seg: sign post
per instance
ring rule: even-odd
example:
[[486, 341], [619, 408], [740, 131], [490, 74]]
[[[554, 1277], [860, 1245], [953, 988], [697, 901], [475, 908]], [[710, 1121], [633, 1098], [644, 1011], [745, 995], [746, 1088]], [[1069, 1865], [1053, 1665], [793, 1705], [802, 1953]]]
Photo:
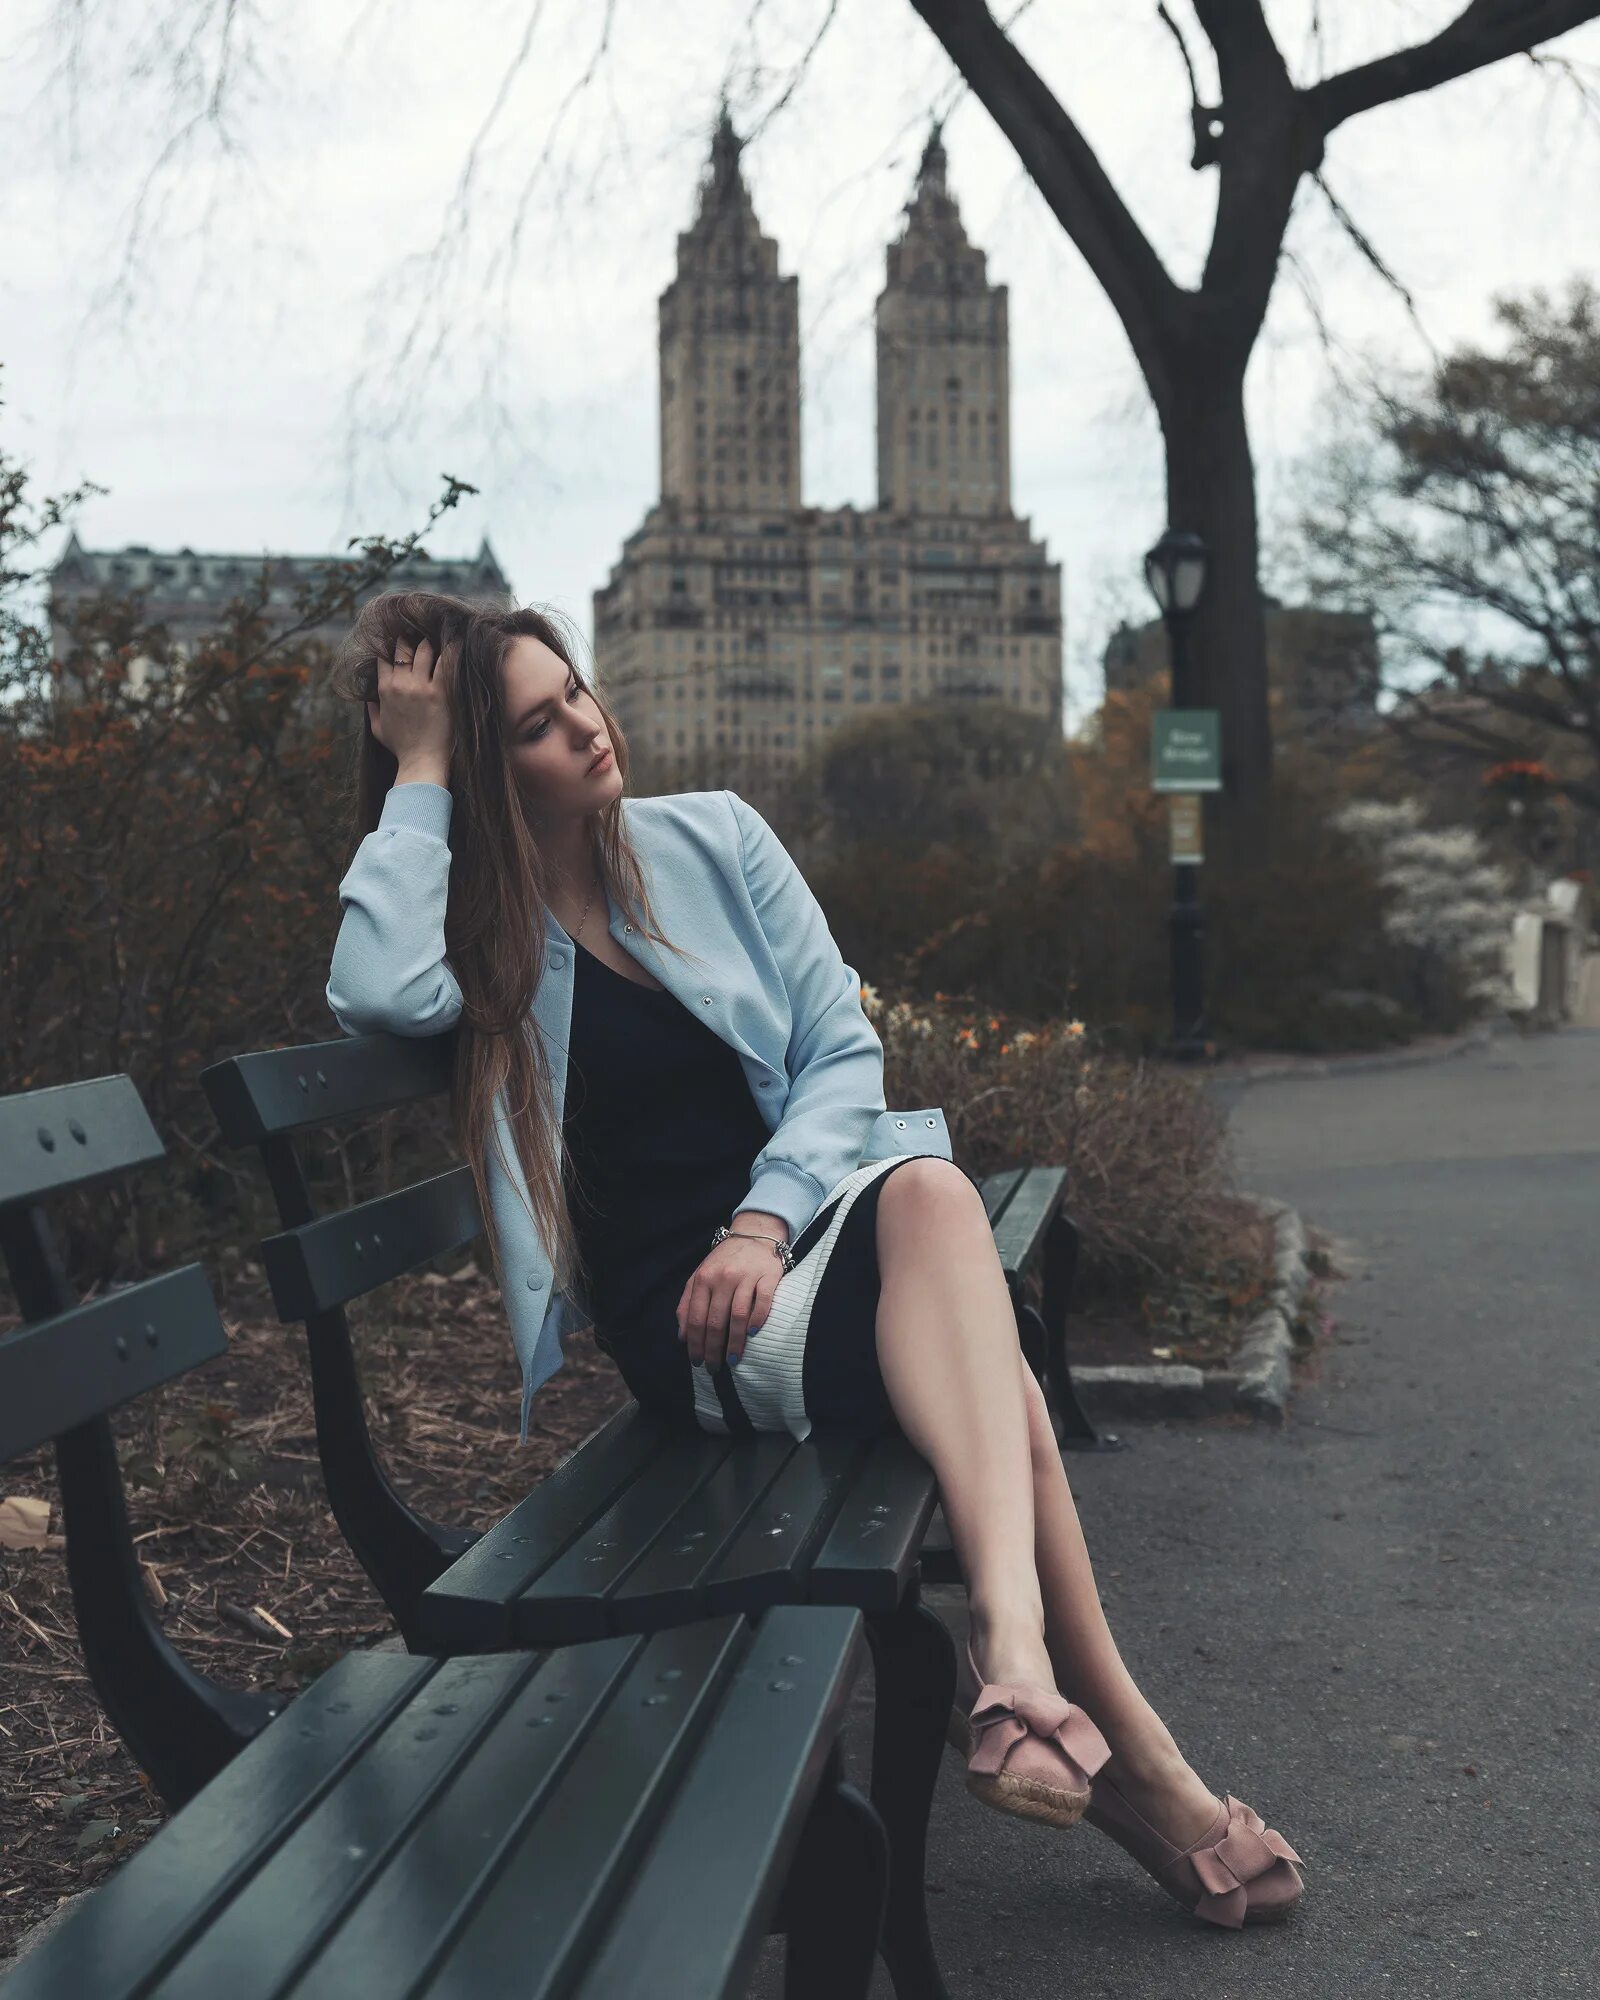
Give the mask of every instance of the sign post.
[[1190, 618], [1205, 593], [1212, 555], [1199, 533], [1169, 526], [1144, 559], [1145, 575], [1165, 624], [1170, 658], [1170, 707], [1155, 713], [1151, 746], [1153, 791], [1172, 794], [1170, 833], [1175, 895], [1169, 917], [1173, 1029], [1170, 1051], [1180, 1061], [1202, 1060], [1211, 1050], [1204, 1021], [1203, 920], [1198, 891], [1198, 865], [1201, 859], [1200, 794], [1222, 790], [1220, 711], [1191, 707], [1195, 689], [1190, 656]]
[[1203, 860], [1203, 816], [1201, 795], [1194, 793], [1171, 793], [1168, 799], [1169, 817], [1170, 859], [1174, 865], [1199, 865]]
[[1174, 875], [1174, 897], [1169, 920], [1174, 1028], [1171, 1051], [1181, 1060], [1199, 1060], [1208, 1047], [1204, 1022], [1203, 919], [1199, 891], [1199, 867], [1203, 860], [1203, 795], [1222, 790], [1220, 712], [1176, 706], [1155, 712], [1151, 743], [1151, 784], [1154, 792], [1168, 795], [1170, 856]]

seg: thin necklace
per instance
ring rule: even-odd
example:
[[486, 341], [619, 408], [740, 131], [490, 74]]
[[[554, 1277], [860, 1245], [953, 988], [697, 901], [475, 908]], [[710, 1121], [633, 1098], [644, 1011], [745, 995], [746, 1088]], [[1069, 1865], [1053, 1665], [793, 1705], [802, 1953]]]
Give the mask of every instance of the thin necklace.
[[599, 885], [598, 875], [592, 885], [577, 927], [569, 932], [574, 942], [578, 942]]

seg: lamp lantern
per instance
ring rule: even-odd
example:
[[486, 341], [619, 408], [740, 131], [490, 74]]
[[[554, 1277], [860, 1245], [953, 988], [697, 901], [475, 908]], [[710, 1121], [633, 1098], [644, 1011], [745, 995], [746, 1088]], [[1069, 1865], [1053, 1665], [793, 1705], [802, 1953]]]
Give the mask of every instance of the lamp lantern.
[[1209, 551], [1203, 539], [1196, 533], [1169, 528], [1144, 557], [1146, 579], [1163, 617], [1186, 616], [1195, 609], [1204, 591], [1209, 569]]

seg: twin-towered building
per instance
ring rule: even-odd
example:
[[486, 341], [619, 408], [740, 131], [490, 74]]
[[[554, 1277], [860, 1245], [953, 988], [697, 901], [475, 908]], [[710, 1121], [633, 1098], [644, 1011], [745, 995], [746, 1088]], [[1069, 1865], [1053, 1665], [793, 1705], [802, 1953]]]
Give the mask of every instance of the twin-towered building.
[[1059, 735], [1062, 705], [1061, 573], [1011, 505], [1007, 291], [986, 280], [984, 254], [969, 243], [946, 183], [946, 156], [936, 131], [926, 147], [876, 306], [878, 503], [871, 507], [811, 508], [802, 503], [798, 279], [779, 272], [777, 243], [761, 232], [740, 167], [740, 143], [724, 111], [692, 226], [679, 236], [677, 273], [659, 301], [661, 491], [594, 600], [594, 647], [601, 684], [631, 740], [659, 771], [797, 761], [842, 719], [898, 703], [993, 699], [1023, 709]]
[[[594, 598], [593, 642], [598, 680], [657, 783], [725, 781], [732, 774], [796, 762], [843, 719], [901, 704], [995, 699], [1037, 717], [1041, 732], [1060, 733], [1062, 710], [1061, 570], [1011, 507], [1007, 290], [986, 281], [984, 254], [969, 243], [946, 183], [946, 156], [936, 130], [926, 146], [876, 306], [878, 500], [874, 507], [808, 508], [802, 501], [798, 279], [779, 273], [777, 244], [761, 232], [740, 167], [740, 143], [724, 111], [692, 226], [679, 237], [677, 274], [660, 299], [660, 493]], [[50, 580], [56, 657], [75, 605], [105, 588], [139, 592], [185, 650], [267, 563], [286, 625], [297, 588], [340, 566], [337, 558], [88, 550], [73, 535]], [[382, 587], [436, 589], [503, 604], [510, 588], [486, 540], [475, 559], [414, 559]]]

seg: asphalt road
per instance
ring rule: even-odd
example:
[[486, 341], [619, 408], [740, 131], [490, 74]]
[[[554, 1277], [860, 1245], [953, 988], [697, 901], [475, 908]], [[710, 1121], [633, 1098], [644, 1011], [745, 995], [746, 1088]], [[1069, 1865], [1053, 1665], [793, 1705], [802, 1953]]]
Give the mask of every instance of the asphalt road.
[[[1596, 1429], [1600, 1362], [1600, 1032], [1567, 1030], [1422, 1065], [1232, 1086], [1228, 1094], [1245, 1186], [1284, 1197], [1341, 1241], [1349, 1276], [1328, 1299], [1335, 1325], [1300, 1376], [1282, 1429], [1230, 1418], [1119, 1426], [1130, 1450], [1067, 1459], [1105, 1604], [1129, 1666], [1211, 1788], [1244, 1797], [1305, 1857], [1308, 1892], [1290, 1924], [1229, 1933], [1191, 1918], [1095, 1829], [1040, 1830], [987, 1810], [969, 1796], [948, 1753], [935, 1806], [930, 1874], [934, 1936], [953, 1996], [1161, 1996], [1161, 2000], [1306, 2000], [1600, 1994], [1598, 1671], [1600, 1611]], [[857, 1780], [866, 1772], [865, 1704], [859, 1701], [850, 1750]], [[960, 1631], [964, 1600], [941, 1590], [929, 1596]], [[775, 1940], [753, 1993], [777, 1994]]]

